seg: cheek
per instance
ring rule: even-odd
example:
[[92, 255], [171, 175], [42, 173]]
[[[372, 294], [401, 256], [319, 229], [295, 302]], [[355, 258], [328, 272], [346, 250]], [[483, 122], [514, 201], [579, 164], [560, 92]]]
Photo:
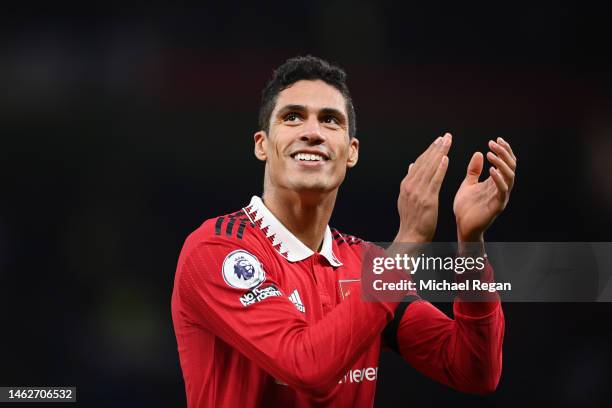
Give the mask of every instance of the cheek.
[[283, 145], [284, 147], [283, 139], [283, 135], [275, 133], [276, 134], [271, 134], [269, 141], [269, 146], [268, 150], [269, 154], [273, 156], [275, 159], [283, 157]]
[[350, 148], [351, 147], [344, 144], [336, 150], [338, 152], [337, 157], [337, 161], [342, 163], [344, 165], [348, 159]]
[[275, 143], [274, 146], [274, 154], [276, 158], [280, 158], [282, 155], [282, 150], [279, 144], [277, 143]]

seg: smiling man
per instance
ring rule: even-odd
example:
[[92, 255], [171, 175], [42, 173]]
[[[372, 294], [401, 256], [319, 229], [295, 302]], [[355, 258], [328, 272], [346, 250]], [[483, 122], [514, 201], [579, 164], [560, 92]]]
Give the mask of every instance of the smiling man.
[[[240, 211], [208, 220], [188, 237], [179, 257], [172, 300], [172, 314], [189, 407], [329, 406], [340, 407], [368, 407], [373, 405], [381, 349], [393, 349], [421, 373], [463, 392], [488, 393], [496, 389], [500, 377], [504, 319], [497, 293], [475, 302], [467, 302], [459, 295], [454, 303], [454, 319], [450, 318], [413, 292], [407, 292], [405, 302], [363, 302], [360, 286], [362, 258], [374, 245], [328, 227], [338, 191], [348, 169], [357, 164], [359, 151], [354, 110], [342, 70], [316, 57], [293, 57], [278, 68], [263, 93], [258, 132], [254, 136], [254, 155], [265, 163], [263, 198], [255, 197]], [[460, 249], [468, 242], [476, 243], [477, 252], [484, 252], [483, 233], [505, 207], [514, 181], [516, 158], [507, 141], [489, 141], [490, 177], [479, 183], [485, 159], [476, 152], [469, 163], [466, 177], [456, 195], [454, 205]], [[437, 222], [439, 190], [447, 168], [452, 135], [439, 136], [411, 166], [399, 189], [398, 207], [400, 226], [395, 237], [395, 243], [426, 243], [432, 240]], [[477, 273], [482, 281], [492, 281], [492, 267], [488, 265]]]

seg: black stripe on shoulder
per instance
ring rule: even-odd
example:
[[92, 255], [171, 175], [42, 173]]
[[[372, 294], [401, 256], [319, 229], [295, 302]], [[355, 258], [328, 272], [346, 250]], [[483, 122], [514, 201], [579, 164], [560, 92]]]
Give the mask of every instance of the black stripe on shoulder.
[[251, 222], [247, 219], [249, 218], [244, 217], [246, 218], [242, 218], [239, 225], [237, 233], [237, 238], [242, 239], [243, 235], [247, 222]]
[[226, 236], [231, 237], [234, 224], [236, 220], [236, 217], [230, 217], [230, 220], [227, 225], [226, 230]]
[[336, 228], [332, 228], [331, 231], [333, 240], [336, 241], [336, 244], [339, 245], [346, 243], [346, 241], [344, 238], [343, 234], [339, 232]]
[[[218, 217], [215, 223], [215, 235], [222, 235], [224, 229], [226, 238], [234, 236], [239, 239], [243, 239], [247, 227], [255, 227], [255, 224], [249, 219], [245, 213], [241, 210], [231, 214]], [[238, 228], [234, 228], [236, 224], [238, 224]]]
[[335, 241], [336, 241], [337, 245], [347, 244], [350, 246], [358, 244], [362, 244], [363, 240], [354, 236], [347, 234], [340, 233], [336, 228], [332, 229], [332, 236]]
[[220, 235], [221, 233], [221, 229], [224, 219], [224, 217], [222, 216], [217, 218], [215, 226], [215, 235]]
[[418, 296], [412, 295], [407, 295], [398, 306], [395, 312], [393, 320], [389, 322], [383, 331], [383, 335], [386, 342], [389, 347], [397, 353], [401, 355], [397, 338], [397, 334], [399, 327], [401, 321], [409, 305], [413, 302], [420, 299]]
[[246, 215], [243, 210], [240, 210], [233, 213], [228, 215], [229, 219], [241, 217]]

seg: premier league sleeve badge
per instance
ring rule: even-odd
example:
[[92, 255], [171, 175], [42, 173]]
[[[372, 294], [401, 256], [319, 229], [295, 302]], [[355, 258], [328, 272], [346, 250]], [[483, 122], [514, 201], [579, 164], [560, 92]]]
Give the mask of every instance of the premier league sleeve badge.
[[222, 271], [223, 277], [226, 283], [233, 288], [242, 289], [251, 289], [260, 285], [266, 278], [262, 265], [256, 257], [248, 252], [243, 250], [237, 250], [228, 254], [223, 262]]

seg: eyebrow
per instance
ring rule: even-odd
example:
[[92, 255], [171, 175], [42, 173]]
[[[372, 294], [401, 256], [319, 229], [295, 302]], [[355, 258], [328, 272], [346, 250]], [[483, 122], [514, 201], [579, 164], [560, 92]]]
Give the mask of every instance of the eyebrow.
[[[294, 104], [289, 104], [291, 105], [286, 105], [279, 109], [276, 116], [282, 116], [289, 112], [294, 112], [292, 111], [301, 112], [306, 112], [307, 110], [306, 106]], [[347, 119], [345, 114], [341, 111], [337, 109], [327, 107], [320, 110], [319, 114], [327, 115], [331, 115], [337, 117], [342, 123], [346, 123]]]
[[293, 104], [291, 105], [286, 105], [279, 109], [277, 113], [277, 116], [282, 116], [289, 112], [296, 111], [300, 112], [304, 112], [308, 109], [303, 105], [297, 105]]
[[321, 113], [325, 115], [330, 115], [336, 117], [342, 123], [346, 123], [347, 121], [346, 117], [344, 113], [334, 108], [323, 108], [322, 110], [321, 108]]

